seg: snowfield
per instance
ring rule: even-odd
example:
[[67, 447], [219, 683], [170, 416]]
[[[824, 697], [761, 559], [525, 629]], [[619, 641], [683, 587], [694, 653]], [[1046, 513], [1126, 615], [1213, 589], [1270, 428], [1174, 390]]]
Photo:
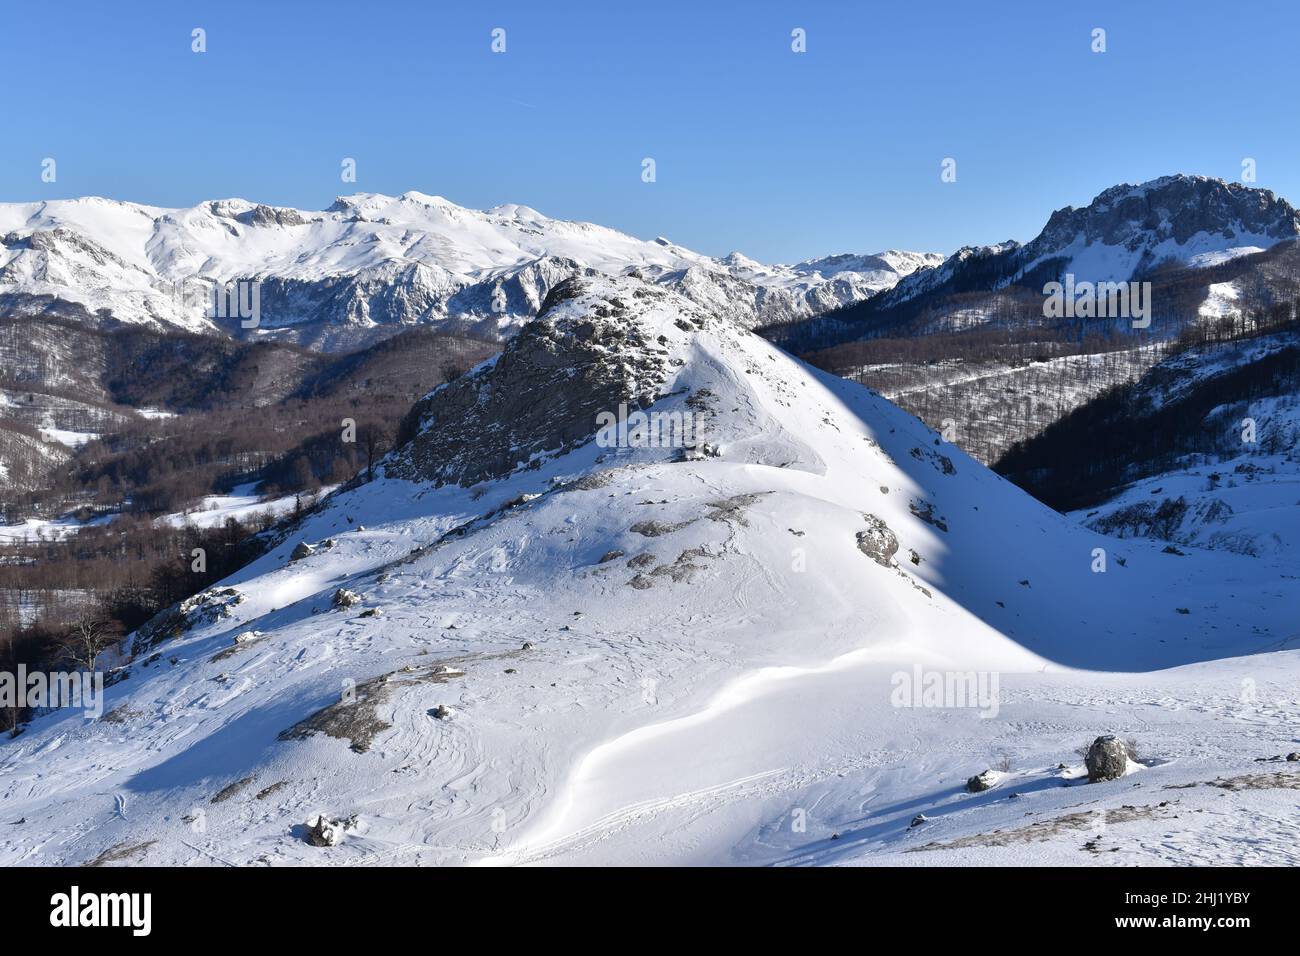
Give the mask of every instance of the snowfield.
[[[870, 390], [819, 372], [677, 294], [633, 278], [578, 281], [465, 384], [433, 394], [418, 442], [388, 456], [376, 481], [336, 492], [267, 555], [132, 639], [135, 659], [108, 690], [102, 719], [54, 711], [0, 746], [0, 864], [303, 864], [994, 864], [1299, 863], [1297, 789], [1300, 653], [1295, 552], [1256, 556], [1105, 537], [1045, 508]], [[486, 430], [480, 417], [504, 392], [555, 371], [572, 376], [574, 409], [593, 380], [657, 398], [648, 410], [702, 416], [704, 441], [694, 448], [604, 447], [557, 410], [543, 435], [517, 420]], [[1119, 780], [1088, 784], [1076, 748], [1107, 732], [1137, 739], [1139, 761]], [[465, 487], [433, 476], [488, 469], [498, 443], [518, 453], [508, 466]], [[321, 813], [344, 824], [338, 845], [312, 846], [306, 821]], [[967, 681], [989, 692], [960, 700], [900, 690]], [[1006, 767], [991, 790], [968, 794], [964, 781], [998, 763]]]

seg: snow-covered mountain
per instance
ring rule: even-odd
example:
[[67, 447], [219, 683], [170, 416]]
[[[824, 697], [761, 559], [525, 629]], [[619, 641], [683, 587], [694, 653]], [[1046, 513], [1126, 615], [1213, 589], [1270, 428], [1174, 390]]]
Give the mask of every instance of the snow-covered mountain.
[[[660, 238], [647, 242], [599, 225], [553, 219], [523, 205], [501, 205], [486, 211], [468, 210], [440, 197], [408, 192], [398, 198], [364, 193], [340, 198], [324, 212], [277, 208], [236, 199], [206, 202], [187, 209], [166, 209], [98, 198], [0, 205], [0, 308], [204, 331], [219, 327], [234, 334], [271, 335], [329, 349], [353, 347], [410, 324], [454, 321], [492, 332], [504, 331], [534, 316], [549, 289], [571, 275], [633, 273], [681, 292], [695, 302], [746, 326], [785, 321], [860, 301], [941, 260], [940, 255], [888, 252], [875, 256], [840, 255], [786, 266], [761, 265], [737, 253], [718, 260]], [[251, 334], [236, 318], [212, 318], [211, 283], [259, 281], [259, 325]]]
[[1267, 190], [1212, 178], [1179, 174], [1136, 185], [1119, 185], [1105, 190], [1083, 209], [1067, 207], [1053, 213], [1040, 235], [1024, 247], [1025, 272], [1052, 260], [1060, 271], [1093, 281], [1126, 281], [1168, 264], [1204, 266], [1265, 250], [1279, 242], [1300, 237], [1300, 213], [1286, 201]]
[[[375, 480], [341, 489], [254, 564], [138, 631], [99, 721], [64, 711], [43, 716], [0, 748], [0, 863], [754, 863], [1297, 862], [1295, 801], [1274, 798], [1298, 776], [1253, 760], [1294, 749], [1300, 655], [1293, 612], [1300, 575], [1284, 559], [1200, 551], [1169, 555], [1157, 543], [1108, 539], [1045, 508], [873, 392], [806, 366], [678, 293], [633, 277], [562, 282], [501, 354], [419, 402]], [[1138, 779], [1085, 784], [1075, 748], [1108, 731], [1138, 737]], [[955, 703], [943, 691], [968, 676], [992, 693]], [[988, 791], [968, 793], [962, 782], [1006, 756]], [[336, 824], [313, 846], [307, 825], [321, 814]], [[1238, 778], [1230, 809], [1216, 788]]]
[[1065, 207], [1053, 212], [1040, 234], [1024, 245], [1013, 240], [989, 246], [965, 247], [946, 259], [938, 268], [914, 274], [874, 302], [876, 308], [890, 308], [936, 292], [948, 294], [995, 290], [1021, 280], [1041, 288], [1042, 282], [1072, 274], [1080, 281], [1125, 281], [1146, 276], [1161, 266], [1205, 267], [1270, 248], [1278, 243], [1300, 237], [1300, 212], [1271, 191], [1203, 176], [1177, 174], [1138, 184], [1121, 184], [1105, 190], [1083, 208]]

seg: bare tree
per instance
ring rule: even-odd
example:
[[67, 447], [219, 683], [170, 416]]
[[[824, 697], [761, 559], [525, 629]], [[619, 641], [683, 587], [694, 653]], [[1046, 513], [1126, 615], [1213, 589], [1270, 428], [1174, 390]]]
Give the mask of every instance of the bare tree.
[[66, 642], [69, 655], [77, 666], [87, 671], [94, 671], [101, 654], [117, 640], [117, 635], [109, 622], [90, 613], [83, 613], [78, 616], [69, 629]]
[[373, 480], [373, 469], [375, 461], [387, 450], [392, 438], [384, 426], [377, 423], [368, 423], [362, 430], [362, 441], [367, 456], [366, 477], [367, 482]]

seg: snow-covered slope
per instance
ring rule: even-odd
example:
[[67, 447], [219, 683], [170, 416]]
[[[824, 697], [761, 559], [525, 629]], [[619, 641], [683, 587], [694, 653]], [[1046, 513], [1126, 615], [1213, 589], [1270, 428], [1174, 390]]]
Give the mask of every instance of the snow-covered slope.
[[[1140, 421], [1163, 409], [1178, 408], [1199, 393], [1220, 387], [1207, 414], [1184, 426], [1202, 439], [1162, 468], [1144, 467], [1142, 476], [1099, 507], [1079, 510], [1071, 515], [1099, 531], [1122, 537], [1142, 536], [1179, 545], [1218, 549], [1256, 556], [1287, 556], [1291, 562], [1300, 562], [1300, 397], [1297, 393], [1296, 356], [1300, 354], [1300, 333], [1286, 332], [1219, 345], [1194, 348], [1164, 361], [1136, 385], [1130, 398], [1131, 412]], [[1235, 383], [1225, 388], [1220, 383], [1230, 379]]]
[[[1220, 553], [1163, 554], [1156, 543], [1106, 539], [1041, 506], [869, 390], [815, 371], [673, 292], [632, 278], [565, 282], [499, 356], [421, 401], [377, 480], [338, 492], [274, 549], [216, 589], [134, 636], [135, 659], [109, 691], [104, 720], [52, 713], [0, 747], [0, 808], [0, 862], [299, 863], [749, 862], [942, 861], [952, 854], [1023, 863], [1024, 847], [985, 844], [896, 856], [935, 840], [976, 837], [991, 827], [1114, 806], [1108, 833], [1131, 833], [1120, 806], [1147, 803], [1160, 835], [1101, 862], [1149, 861], [1212, 852], [1294, 862], [1296, 809], [1264, 788], [1233, 795], [1234, 818], [1216, 843], [1196, 841], [1222, 822], [1223, 804], [1171, 821], [1168, 802], [1202, 800], [1201, 792], [1159, 790], [1250, 768], [1291, 741], [1298, 713], [1294, 575], [1285, 563]], [[1142, 737], [1145, 790], [1126, 779], [1080, 788], [1075, 747], [1108, 730]], [[967, 707], [902, 706], [896, 677], [966, 674], [1001, 680], [1003, 693]], [[690, 443], [624, 445], [596, 426], [623, 404], [699, 428]], [[1060, 823], [1035, 844], [1041, 858], [1080, 862], [1084, 831]], [[1013, 769], [994, 792], [964, 795], [960, 784], [1005, 751]], [[345, 822], [339, 846], [310, 846], [304, 824], [319, 812]], [[1232, 696], [1249, 674], [1253, 704]], [[300, 539], [315, 550], [290, 560]]]
[[938, 255], [890, 252], [875, 256], [838, 256], [786, 266], [764, 266], [735, 253], [719, 261], [661, 239], [647, 242], [599, 225], [553, 219], [523, 205], [501, 205], [486, 211], [468, 210], [440, 197], [410, 191], [397, 198], [365, 193], [342, 197], [324, 212], [269, 207], [237, 199], [206, 202], [189, 209], [165, 209], [99, 198], [0, 205], [0, 307], [174, 326], [199, 331], [220, 327], [244, 335], [239, 320], [209, 319], [211, 282], [260, 281], [259, 335], [273, 334], [332, 349], [355, 345], [407, 324], [457, 320], [501, 332], [535, 315], [547, 291], [568, 275], [636, 272], [746, 325], [788, 320], [858, 301], [895, 284], [902, 276], [942, 261]]

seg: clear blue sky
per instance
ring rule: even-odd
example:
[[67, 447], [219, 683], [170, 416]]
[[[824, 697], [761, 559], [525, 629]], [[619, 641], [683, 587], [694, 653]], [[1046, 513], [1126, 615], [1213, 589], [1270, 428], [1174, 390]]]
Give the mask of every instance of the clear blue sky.
[[[1099, 3], [1040, 0], [800, 3], [750, 2], [453, 2], [229, 0], [114, 3], [0, 0], [0, 55], [5, 87], [0, 125], [0, 201], [100, 195], [175, 207], [229, 195], [317, 210], [347, 192], [427, 192], [476, 208], [518, 201], [554, 216], [600, 222], [647, 238], [661, 234], [710, 255], [736, 250], [769, 262], [891, 247], [949, 252], [962, 244], [1033, 238], [1053, 208], [1084, 203], [1108, 185], [1182, 171], [1238, 179], [1243, 156], [1258, 160], [1258, 184], [1300, 201], [1295, 51], [1300, 34], [1300, 4], [1151, 0]], [[339, 181], [342, 157], [358, 160], [356, 186]], [[1090, 52], [1091, 29], [1107, 29], [1107, 53]], [[207, 29], [207, 53], [191, 53], [192, 28]], [[939, 181], [944, 157], [957, 159], [957, 183]], [[641, 182], [642, 157], [657, 160], [657, 183]], [[490, 52], [492, 28], [506, 29], [507, 53]], [[807, 30], [807, 53], [790, 52], [794, 27]], [[44, 157], [57, 159], [57, 183], [39, 178]]]

